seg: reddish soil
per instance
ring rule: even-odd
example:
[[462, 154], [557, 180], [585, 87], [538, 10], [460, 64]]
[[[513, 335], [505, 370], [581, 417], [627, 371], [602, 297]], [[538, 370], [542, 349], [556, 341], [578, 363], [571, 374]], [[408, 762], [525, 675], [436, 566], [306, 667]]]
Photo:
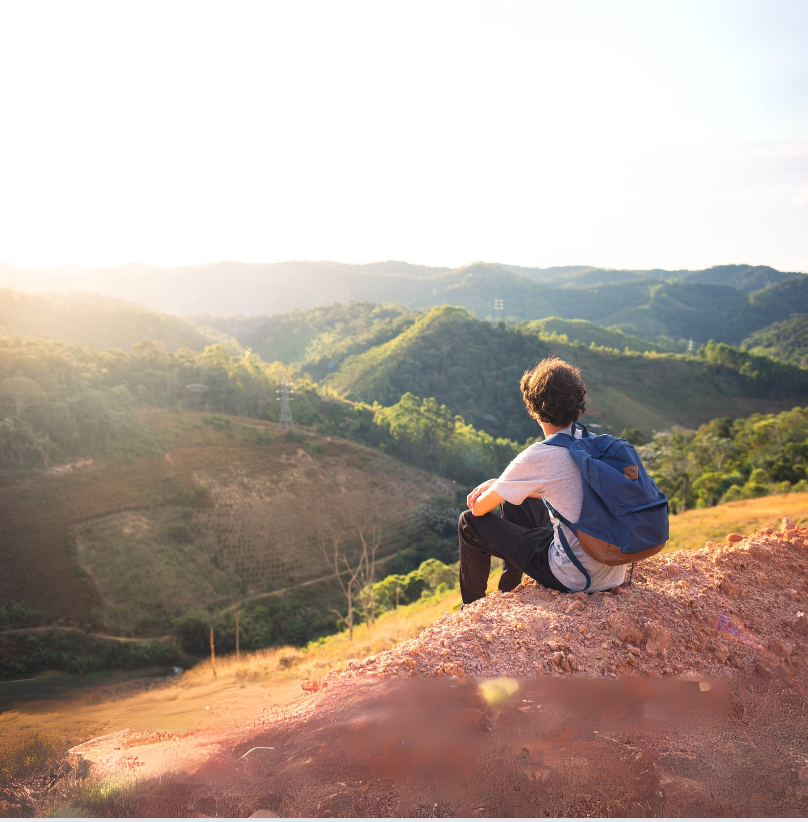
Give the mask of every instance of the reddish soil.
[[808, 562], [808, 529], [789, 528], [781, 533], [758, 532], [747, 538], [732, 534], [725, 545], [658, 556], [637, 566], [632, 584], [603, 593], [563, 595], [528, 580], [511, 593], [496, 592], [456, 614], [446, 614], [420, 636], [393, 649], [361, 662], [355, 660], [329, 677], [413, 675], [506, 676], [644, 676], [715, 677], [758, 674], [766, 678], [778, 677], [803, 682], [808, 671], [808, 621], [805, 617]]
[[[134, 794], [96, 810], [100, 815], [155, 816], [248, 816], [256, 812], [285, 816], [800, 816], [808, 814], [808, 706], [806, 691], [808, 629], [805, 614], [808, 531], [785, 521], [782, 534], [760, 532], [699, 551], [658, 557], [637, 567], [633, 586], [606, 594], [560, 596], [527, 582], [511, 594], [494, 594], [462, 612], [444, 616], [420, 636], [392, 650], [333, 672], [322, 682], [303, 683], [308, 694], [284, 708], [257, 718], [250, 726], [222, 732], [203, 764], [175, 768], [141, 780]], [[116, 771], [101, 743], [81, 747], [99, 775]], [[143, 742], [123, 736], [114, 741], [123, 764], [129, 747]]]

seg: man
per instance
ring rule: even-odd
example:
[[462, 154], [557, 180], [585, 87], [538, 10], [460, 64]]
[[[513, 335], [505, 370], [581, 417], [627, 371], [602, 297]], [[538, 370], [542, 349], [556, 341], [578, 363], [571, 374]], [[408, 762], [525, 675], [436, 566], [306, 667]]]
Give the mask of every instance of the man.
[[[492, 555], [501, 558], [505, 563], [498, 590], [511, 591], [520, 584], [523, 572], [544, 586], [564, 592], [580, 591], [587, 585], [584, 577], [565, 553], [558, 535], [558, 528], [563, 526], [570, 548], [591, 577], [589, 592], [605, 590], [621, 584], [625, 576], [625, 565], [607, 566], [595, 560], [583, 551], [575, 534], [550, 515], [541, 498], [546, 498], [560, 515], [573, 523], [579, 520], [583, 496], [581, 475], [567, 449], [536, 442], [518, 455], [498, 478], [486, 481], [473, 490], [466, 500], [470, 509], [461, 514], [459, 525], [461, 594], [464, 606], [485, 596]], [[520, 386], [528, 411], [539, 423], [546, 438], [558, 432], [572, 433], [572, 426], [585, 410], [585, 386], [579, 369], [551, 356], [523, 375]], [[499, 504], [502, 508], [502, 518], [491, 513]]]

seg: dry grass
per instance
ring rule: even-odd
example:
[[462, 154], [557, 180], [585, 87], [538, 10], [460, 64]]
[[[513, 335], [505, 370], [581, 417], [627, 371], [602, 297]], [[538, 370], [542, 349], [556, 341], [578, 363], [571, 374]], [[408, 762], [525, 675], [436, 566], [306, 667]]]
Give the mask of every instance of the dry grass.
[[[242, 655], [239, 661], [234, 654], [216, 659], [217, 680], [233, 679], [240, 681], [260, 679], [279, 683], [305, 679], [318, 679], [334, 668], [344, 666], [350, 659], [362, 659], [389, 649], [417, 635], [436, 620], [445, 611], [459, 610], [461, 602], [458, 589], [445, 594], [435, 595], [381, 615], [372, 626], [362, 625], [355, 627], [353, 640], [349, 639], [347, 630], [311, 643], [304, 648], [286, 647], [264, 650]], [[209, 660], [199, 664], [183, 675], [183, 680], [189, 684], [212, 682], [214, 678]], [[492, 573], [493, 587], [498, 576]]]
[[739, 533], [743, 535], [768, 527], [779, 530], [783, 517], [791, 517], [799, 526], [808, 523], [808, 493], [794, 493], [739, 501], [710, 508], [692, 510], [670, 517], [670, 538], [666, 551], [698, 549], [704, 547], [706, 541], [723, 542], [729, 533]]

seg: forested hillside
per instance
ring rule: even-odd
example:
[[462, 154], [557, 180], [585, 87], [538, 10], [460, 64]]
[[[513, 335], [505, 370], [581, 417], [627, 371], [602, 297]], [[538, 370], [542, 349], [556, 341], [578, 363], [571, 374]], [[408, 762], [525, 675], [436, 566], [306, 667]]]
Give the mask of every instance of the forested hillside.
[[718, 503], [763, 496], [773, 493], [808, 490], [808, 408], [797, 407], [779, 414], [754, 415], [741, 419], [717, 418], [695, 430], [677, 429], [656, 434], [650, 443], [640, 448], [640, 454], [646, 467], [669, 498], [674, 512], [688, 508], [710, 506]]
[[162, 351], [154, 342], [144, 341], [127, 354], [119, 350], [103, 351], [39, 340], [24, 340], [0, 336], [0, 467], [24, 469], [106, 454], [153, 455], [155, 446], [141, 419], [151, 404], [174, 410], [245, 416], [271, 421], [279, 421], [279, 393], [285, 383], [294, 383], [294, 417], [297, 423], [325, 435], [341, 436], [398, 456], [418, 466], [471, 485], [505, 466], [520, 445], [474, 428], [434, 399], [400, 395], [384, 407], [341, 400], [322, 392], [307, 378], [293, 380], [293, 371], [280, 362], [266, 364], [254, 351], [231, 356], [222, 345], [209, 346], [199, 353], [186, 348], [176, 353]]
[[780, 321], [757, 331], [744, 339], [742, 345], [752, 353], [762, 356], [771, 357], [803, 367], [808, 366], [808, 314], [802, 313], [796, 313], [786, 320]]
[[347, 357], [388, 341], [410, 326], [415, 320], [415, 315], [399, 305], [350, 302], [346, 304], [337, 303], [313, 309], [292, 311], [288, 313], [266, 317], [221, 317], [201, 316], [192, 318], [195, 323], [218, 330], [261, 356], [266, 362], [279, 361], [298, 366], [301, 371], [318, 380], [323, 378]]
[[[146, 341], [127, 354], [47, 341], [0, 337], [0, 498], [4, 516], [0, 524], [0, 628], [20, 629], [61, 619], [85, 629], [137, 636], [192, 631], [210, 607], [220, 609], [217, 625], [243, 600], [243, 647], [306, 641], [334, 629], [333, 609], [342, 608], [340, 588], [323, 582], [298, 591], [299, 584], [331, 576], [322, 549], [333, 550], [335, 540], [354, 559], [363, 527], [366, 538], [379, 535], [378, 568], [405, 574], [432, 556], [454, 561], [456, 502], [468, 486], [501, 470], [522, 446], [476, 431], [438, 403], [406, 395], [389, 408], [371, 408], [322, 396], [310, 382], [295, 380], [294, 409], [298, 425], [287, 432], [278, 425], [278, 390], [292, 375], [281, 363], [266, 364], [254, 353], [232, 357], [220, 346], [169, 353]], [[89, 663], [67, 635], [14, 647], [12, 673], [52, 666], [81, 670]], [[340, 434], [367, 444], [371, 449], [339, 439]], [[430, 474], [395, 460], [396, 454]], [[311, 507], [301, 520], [301, 505]]]
[[627, 356], [612, 350], [602, 350], [543, 339], [518, 329], [481, 322], [462, 309], [443, 307], [430, 311], [393, 340], [349, 359], [325, 381], [325, 385], [352, 399], [389, 405], [406, 391], [436, 399], [480, 429], [518, 441], [537, 435], [537, 424], [528, 417], [518, 388], [522, 372], [552, 352], [581, 367], [587, 384], [587, 422], [598, 424], [615, 433], [634, 426], [646, 435], [678, 424], [694, 427], [717, 416], [743, 416], [755, 411], [783, 410], [808, 397], [808, 372], [744, 354], [728, 346], [706, 346], [700, 358], [669, 355]]

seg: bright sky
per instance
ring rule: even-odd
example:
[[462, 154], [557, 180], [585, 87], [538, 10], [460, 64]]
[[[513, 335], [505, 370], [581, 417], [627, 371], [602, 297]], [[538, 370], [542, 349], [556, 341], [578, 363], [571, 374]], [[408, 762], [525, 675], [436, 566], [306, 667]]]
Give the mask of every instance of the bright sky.
[[803, 0], [465, 0], [226, 2], [0, 0], [0, 259], [24, 266], [70, 263], [92, 266], [134, 262], [175, 265], [231, 259], [260, 262], [310, 258], [358, 262], [391, 259], [454, 266], [477, 260], [541, 266], [576, 264], [638, 268], [699, 268], [722, 263], [752, 263], [808, 272], [808, 3]]

